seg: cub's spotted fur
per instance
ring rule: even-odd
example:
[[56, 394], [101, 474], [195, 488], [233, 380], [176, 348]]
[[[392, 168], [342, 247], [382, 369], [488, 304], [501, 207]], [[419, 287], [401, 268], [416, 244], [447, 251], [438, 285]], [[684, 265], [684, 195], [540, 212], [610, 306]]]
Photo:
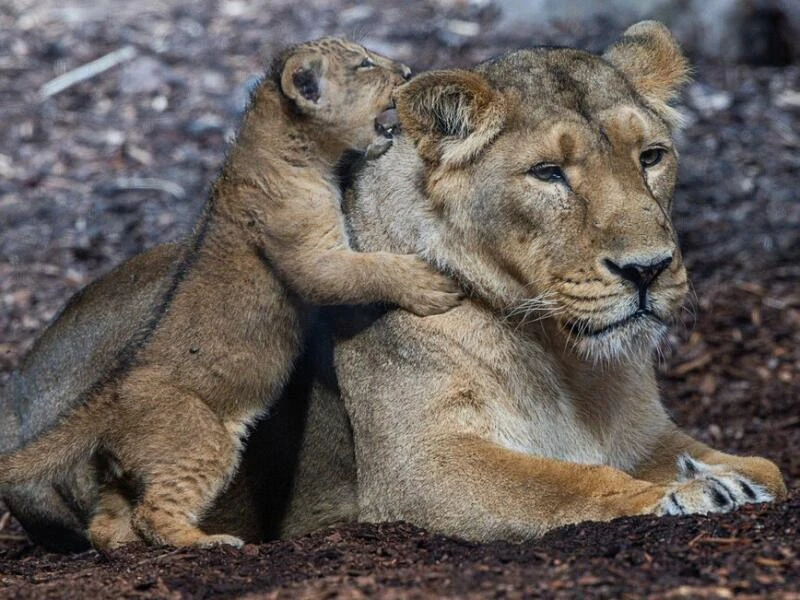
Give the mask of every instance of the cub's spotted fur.
[[392, 90], [409, 76], [407, 67], [340, 39], [327, 38], [288, 49], [258, 88], [192, 238], [186, 244], [171, 282], [143, 330], [123, 349], [118, 368], [107, 374], [57, 426], [15, 453], [0, 458], [0, 481], [5, 494], [32, 483], [58, 484], [60, 479], [85, 463], [104, 481], [88, 532], [95, 546], [107, 548], [140, 538], [152, 543], [178, 545], [241, 544], [241, 539], [227, 534], [208, 535], [198, 528], [199, 520], [236, 470], [241, 443], [249, 424], [265, 412], [283, 387], [302, 345], [304, 320], [308, 305], [388, 301], [422, 316], [445, 311], [460, 301], [456, 286], [413, 255], [353, 252], [346, 243], [339, 206], [339, 187], [333, 169], [345, 151], [383, 143], [375, 121], [392, 104]]

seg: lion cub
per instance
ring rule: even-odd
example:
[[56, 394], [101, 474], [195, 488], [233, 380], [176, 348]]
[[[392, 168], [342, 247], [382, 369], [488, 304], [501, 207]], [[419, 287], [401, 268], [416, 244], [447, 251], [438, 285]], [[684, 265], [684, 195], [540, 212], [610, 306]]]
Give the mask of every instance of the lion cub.
[[421, 316], [444, 312], [461, 299], [455, 285], [415, 256], [384, 253], [358, 253], [349, 249], [340, 214], [340, 191], [333, 169], [345, 151], [385, 145], [375, 120], [392, 106], [392, 90], [409, 76], [409, 68], [344, 40], [327, 38], [290, 48], [277, 59], [269, 77], [255, 90], [232, 149], [214, 186], [163, 304], [153, 318], [145, 336], [123, 351], [127, 359], [122, 368], [97, 385], [81, 404], [52, 429], [16, 453], [0, 458], [0, 486], [7, 488], [33, 479], [54, 481], [74, 466], [98, 460], [130, 489], [125, 495], [106, 485], [88, 531], [95, 546], [109, 548], [140, 537], [152, 543], [177, 545], [243, 544], [233, 535], [207, 535], [196, 525], [237, 468], [242, 441], [249, 424], [265, 413], [279, 394], [300, 351], [308, 305], [377, 302], [395, 303]]

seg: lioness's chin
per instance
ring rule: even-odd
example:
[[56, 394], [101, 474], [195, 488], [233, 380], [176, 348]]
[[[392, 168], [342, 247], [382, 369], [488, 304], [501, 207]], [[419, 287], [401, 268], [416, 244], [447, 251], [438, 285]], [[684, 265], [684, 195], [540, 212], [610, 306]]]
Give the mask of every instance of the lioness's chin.
[[654, 314], [647, 312], [643, 312], [605, 326], [596, 328], [589, 328], [573, 322], [564, 325], [575, 352], [585, 359], [595, 362], [615, 362], [632, 359], [639, 359], [649, 355], [663, 339], [668, 329], [663, 320]]

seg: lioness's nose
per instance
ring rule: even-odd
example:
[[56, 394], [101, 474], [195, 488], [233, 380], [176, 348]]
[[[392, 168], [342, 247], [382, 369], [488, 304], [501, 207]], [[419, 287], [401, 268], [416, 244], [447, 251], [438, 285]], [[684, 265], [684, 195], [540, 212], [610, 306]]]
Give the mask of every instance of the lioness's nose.
[[673, 259], [671, 255], [665, 256], [661, 256], [645, 263], [631, 262], [621, 266], [609, 259], [605, 259], [604, 263], [609, 271], [622, 278], [635, 284], [640, 291], [646, 290], [657, 277], [665, 270], [669, 267]]

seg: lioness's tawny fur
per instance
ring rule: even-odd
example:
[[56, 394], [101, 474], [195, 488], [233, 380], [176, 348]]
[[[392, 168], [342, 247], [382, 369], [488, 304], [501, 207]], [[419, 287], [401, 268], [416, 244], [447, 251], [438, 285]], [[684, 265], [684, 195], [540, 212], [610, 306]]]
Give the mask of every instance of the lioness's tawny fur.
[[633, 26], [601, 57], [574, 49], [548, 48], [515, 51], [470, 69], [424, 73], [397, 90], [397, 106], [404, 132], [385, 156], [367, 165], [357, 180], [348, 212], [359, 248], [419, 253], [457, 277], [470, 292], [470, 301], [450, 312], [425, 320], [397, 311], [340, 338], [335, 348], [336, 373], [354, 434], [359, 518], [370, 521], [405, 520], [434, 530], [478, 540], [531, 538], [559, 525], [631, 515], [717, 512], [782, 497], [786, 489], [777, 466], [763, 458], [731, 456], [711, 449], [680, 432], [661, 405], [654, 367], [654, 349], [684, 298], [688, 284], [670, 215], [677, 170], [677, 152], [672, 134], [677, 118], [669, 103], [688, 76], [686, 62], [670, 33], [661, 24], [646, 21]]
[[343, 40], [326, 38], [292, 48], [280, 57], [272, 79], [266, 79], [255, 91], [235, 142], [160, 307], [142, 332], [124, 350], [127, 359], [54, 428], [16, 453], [0, 458], [0, 482], [5, 488], [34, 479], [54, 480], [78, 464], [101, 460], [108, 479], [88, 531], [95, 546], [108, 548], [140, 537], [150, 542], [177, 545], [242, 544], [240, 539], [227, 534], [206, 535], [197, 524], [234, 472], [247, 426], [268, 409], [283, 387], [302, 345], [304, 320], [308, 304], [383, 302], [397, 304], [422, 316], [444, 311], [459, 302], [455, 285], [414, 256], [354, 252], [348, 247], [339, 210], [339, 187], [333, 168], [347, 149], [365, 150], [380, 138], [374, 119], [391, 104], [392, 90], [408, 77], [408, 68]]

